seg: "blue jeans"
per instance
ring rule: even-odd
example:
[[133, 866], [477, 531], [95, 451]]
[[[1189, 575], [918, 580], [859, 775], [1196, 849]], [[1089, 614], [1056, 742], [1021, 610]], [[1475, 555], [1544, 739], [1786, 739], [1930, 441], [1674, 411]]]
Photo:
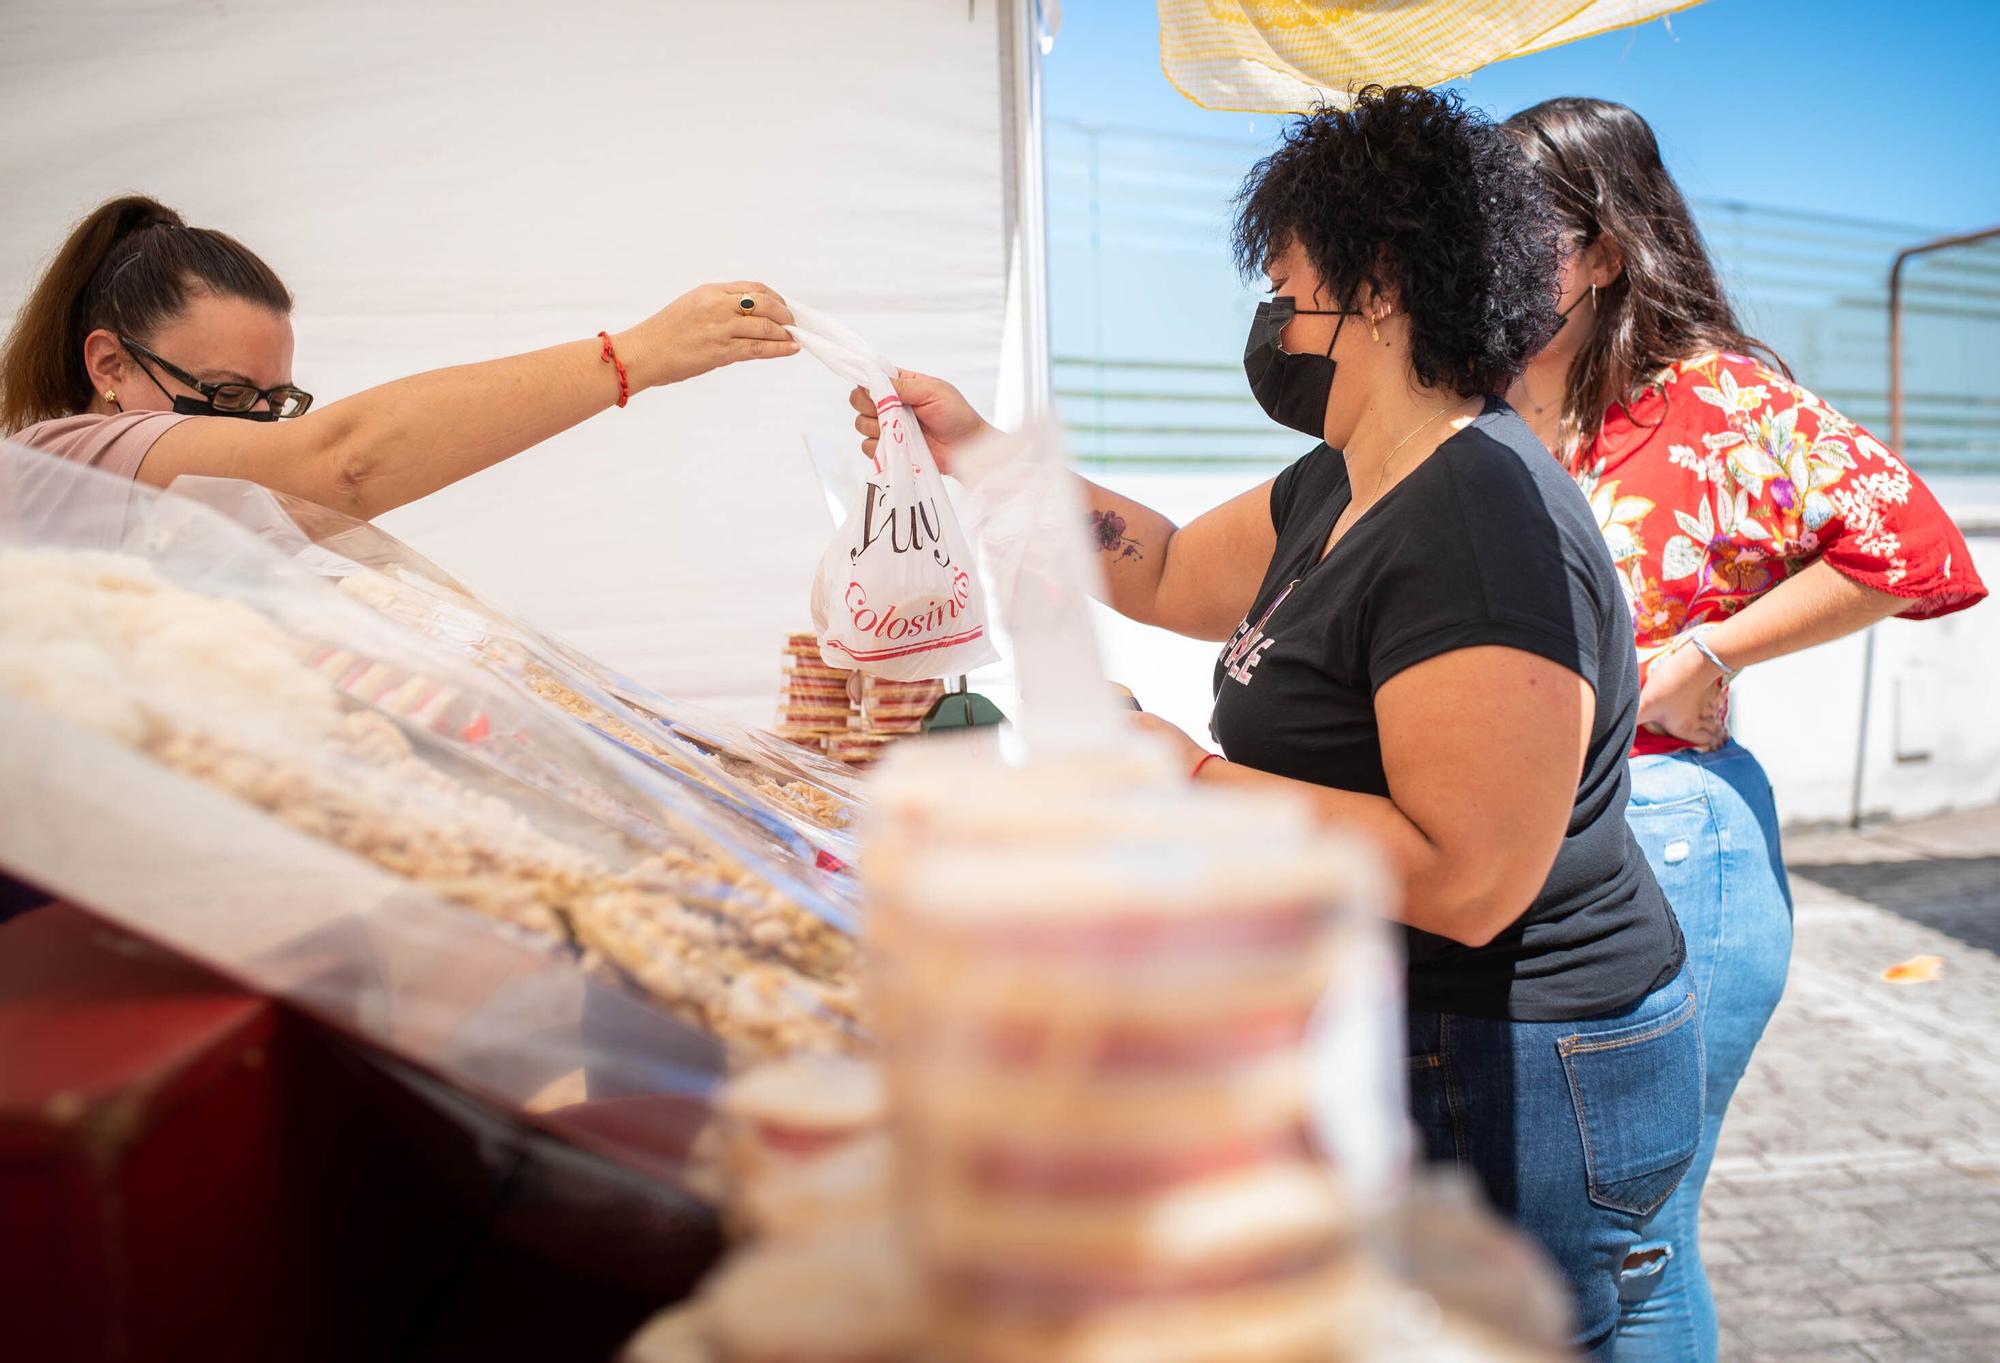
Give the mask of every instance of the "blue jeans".
[[1524, 1022], [1416, 1012], [1409, 1014], [1409, 1066], [1412, 1112], [1429, 1160], [1456, 1163], [1476, 1176], [1497, 1209], [1543, 1246], [1572, 1289], [1579, 1327], [1574, 1343], [1589, 1359], [1606, 1360], [1619, 1313], [1619, 1271], [1649, 1216], [1669, 1197], [1691, 1163], [1701, 1136], [1702, 1046], [1694, 987], [1684, 969], [1669, 983], [1617, 1014], [1582, 1021]]
[[1651, 1219], [1621, 1284], [1622, 1310], [1616, 1338], [1617, 1363], [1714, 1363], [1718, 1353], [1716, 1314], [1697, 1245], [1699, 1203], [1727, 1106], [1783, 990], [1792, 940], [1792, 904], [1771, 788], [1762, 768], [1748, 751], [1732, 742], [1717, 751], [1636, 758], [1628, 819], [1683, 929], [1691, 975], [1702, 1012], [1706, 1068], [1703, 1135], [1695, 1161], [1678, 1189]]

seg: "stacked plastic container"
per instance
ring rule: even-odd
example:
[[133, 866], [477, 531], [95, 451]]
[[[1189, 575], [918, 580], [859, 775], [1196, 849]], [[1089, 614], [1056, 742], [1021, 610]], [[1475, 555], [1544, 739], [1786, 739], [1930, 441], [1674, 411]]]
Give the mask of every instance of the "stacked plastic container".
[[[869, 995], [887, 1070], [902, 1214], [925, 1293], [925, 1329], [937, 1356], [973, 1363], [1114, 1359], [1337, 1359], [1357, 1213], [1347, 1179], [1323, 1156], [1317, 1116], [1328, 1097], [1313, 1081], [1327, 1017], [1321, 1000], [1354, 946], [1376, 928], [1381, 879], [1370, 856], [1313, 828], [1291, 802], [1120, 778], [1116, 770], [982, 766], [976, 783], [951, 775], [949, 756], [893, 765], [864, 867], [871, 892]], [[1390, 1130], [1398, 1117], [1350, 1065], [1350, 1115]]]

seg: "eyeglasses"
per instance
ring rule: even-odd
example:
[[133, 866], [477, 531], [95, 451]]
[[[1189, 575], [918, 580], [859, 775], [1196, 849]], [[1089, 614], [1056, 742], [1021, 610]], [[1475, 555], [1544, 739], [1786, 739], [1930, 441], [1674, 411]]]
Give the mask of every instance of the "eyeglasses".
[[[250, 413], [261, 403], [267, 404], [269, 412], [276, 418], [292, 418], [304, 414], [312, 404], [312, 395], [291, 385], [281, 385], [268, 389], [261, 389], [252, 384], [231, 382], [209, 383], [178, 367], [143, 345], [120, 335], [119, 341], [143, 367], [148, 360], [181, 383], [199, 393], [216, 413], [231, 415]], [[160, 381], [148, 372], [156, 384]]]

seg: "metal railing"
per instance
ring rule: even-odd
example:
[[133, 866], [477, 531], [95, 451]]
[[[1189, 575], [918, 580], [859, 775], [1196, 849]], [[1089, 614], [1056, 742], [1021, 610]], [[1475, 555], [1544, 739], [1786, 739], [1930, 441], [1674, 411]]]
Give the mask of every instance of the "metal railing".
[[[1911, 311], [1905, 282], [1906, 269], [1923, 260], [1951, 259], [1939, 253], [1956, 251], [1962, 257], [2000, 240], [2000, 226], [1977, 232], [1940, 237], [1904, 248], [1895, 255], [1889, 274], [1887, 290], [1888, 340], [1887, 398], [1892, 448], [1907, 449], [1907, 416], [1923, 407], [1921, 397], [1904, 389], [1905, 316]], [[1850, 826], [1859, 828], [1864, 820], [1869, 726], [1876, 662], [1877, 631], [1869, 629], [1865, 643], [1860, 706], [1850, 804]]]
[[[1188, 138], [1051, 120], [1048, 132], [1054, 390], [1077, 456], [1085, 464], [1199, 468], [1274, 468], [1299, 453], [1299, 438], [1270, 424], [1248, 396], [1238, 357], [1255, 294], [1235, 281], [1227, 260], [1228, 196], [1266, 145], [1250, 139]], [[1802, 382], [1852, 418], [1886, 435], [1890, 424], [1884, 317], [1888, 263], [1909, 241], [1937, 235], [1924, 227], [1734, 202], [1696, 201], [1696, 213], [1749, 328], [1786, 358]], [[2000, 242], [1988, 242], [1914, 261], [1901, 282], [1911, 374], [1900, 449], [1926, 475], [2000, 474]]]

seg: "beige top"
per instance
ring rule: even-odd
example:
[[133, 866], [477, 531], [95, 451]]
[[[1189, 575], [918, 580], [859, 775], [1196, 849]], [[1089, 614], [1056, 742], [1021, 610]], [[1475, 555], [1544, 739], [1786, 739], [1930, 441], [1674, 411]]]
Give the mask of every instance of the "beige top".
[[188, 416], [171, 412], [136, 411], [116, 414], [85, 414], [48, 420], [24, 428], [7, 439], [126, 478], [136, 478], [142, 462], [160, 436]]

